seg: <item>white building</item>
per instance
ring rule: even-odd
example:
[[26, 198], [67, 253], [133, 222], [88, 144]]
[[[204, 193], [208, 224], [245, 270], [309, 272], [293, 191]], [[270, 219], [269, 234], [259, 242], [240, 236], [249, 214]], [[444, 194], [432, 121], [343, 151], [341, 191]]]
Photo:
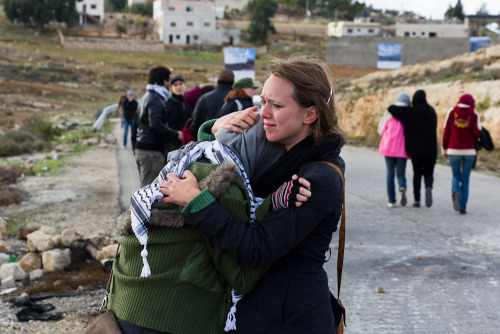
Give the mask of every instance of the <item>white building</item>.
[[153, 5], [153, 19], [160, 38], [164, 43], [173, 44], [181, 44], [218, 45], [222, 44], [233, 45], [238, 45], [240, 41], [240, 31], [232, 29], [217, 29], [213, 2], [209, 1], [183, 0], [156, 0]]
[[89, 23], [92, 24], [99, 23], [103, 23], [104, 17], [104, 0], [84, 0], [80, 2], [76, 2], [76, 9], [79, 15], [80, 20], [80, 24], [85, 24]]
[[355, 22], [347, 21], [339, 21], [335, 22], [330, 22], [327, 26], [327, 37], [349, 37], [372, 36], [378, 36], [380, 33], [380, 23], [369, 22], [353, 21]]
[[445, 23], [421, 23], [417, 24], [403, 23], [396, 23], [396, 36], [399, 37], [422, 38], [469, 38], [469, 23], [467, 18], [463, 24]]

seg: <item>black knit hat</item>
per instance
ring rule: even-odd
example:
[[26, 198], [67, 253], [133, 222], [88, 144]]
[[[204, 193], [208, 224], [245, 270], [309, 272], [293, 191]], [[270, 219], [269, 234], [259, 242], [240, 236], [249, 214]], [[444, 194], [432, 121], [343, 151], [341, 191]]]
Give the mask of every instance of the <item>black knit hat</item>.
[[181, 81], [185, 83], [185, 81], [182, 75], [176, 75], [174, 76], [173, 76], [170, 83], [171, 85], [175, 83], [173, 82], [180, 81]]

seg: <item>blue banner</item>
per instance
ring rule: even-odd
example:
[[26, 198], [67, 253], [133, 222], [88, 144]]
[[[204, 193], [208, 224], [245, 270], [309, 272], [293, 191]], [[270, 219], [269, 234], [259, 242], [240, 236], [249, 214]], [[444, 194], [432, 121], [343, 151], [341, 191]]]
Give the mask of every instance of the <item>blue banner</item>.
[[225, 68], [233, 70], [235, 77], [235, 81], [244, 78], [252, 78], [252, 80], [255, 80], [255, 48], [224, 48], [224, 58]]
[[470, 37], [470, 52], [473, 52], [481, 48], [489, 47], [491, 44], [491, 42], [490, 37]]
[[402, 54], [402, 44], [394, 44], [378, 43], [378, 57], [377, 68], [382, 69], [395, 69], [400, 68], [402, 64], [401, 60]]

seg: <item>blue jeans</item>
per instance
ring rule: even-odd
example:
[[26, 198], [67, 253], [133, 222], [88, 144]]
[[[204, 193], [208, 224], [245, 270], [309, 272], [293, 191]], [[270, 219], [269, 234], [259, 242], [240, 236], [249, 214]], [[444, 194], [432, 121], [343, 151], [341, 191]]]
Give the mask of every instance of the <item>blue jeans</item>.
[[133, 120], [127, 120], [125, 117], [124, 120], [124, 133], [123, 142], [123, 146], [126, 147], [127, 141], [127, 139], [129, 127], [132, 128], [133, 126]]
[[469, 186], [469, 181], [472, 168], [475, 158], [475, 156], [461, 155], [449, 155], [449, 159], [452, 170], [452, 195], [456, 192], [460, 192], [460, 210], [465, 210], [468, 198]]
[[387, 191], [389, 202], [393, 204], [396, 203], [395, 184], [395, 175], [397, 175], [398, 185], [399, 183], [399, 188], [403, 188], [406, 189], [406, 178], [405, 174], [407, 159], [404, 158], [386, 157], [385, 158], [387, 173], [386, 184], [387, 182]]

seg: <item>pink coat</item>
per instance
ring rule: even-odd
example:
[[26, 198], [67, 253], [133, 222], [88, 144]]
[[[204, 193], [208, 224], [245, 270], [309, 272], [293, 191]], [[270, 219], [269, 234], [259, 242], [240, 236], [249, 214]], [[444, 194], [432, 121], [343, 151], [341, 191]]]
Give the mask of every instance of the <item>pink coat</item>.
[[406, 153], [405, 146], [405, 142], [404, 129], [402, 123], [394, 117], [390, 117], [387, 121], [382, 131], [381, 136], [381, 140], [379, 146], [379, 153], [384, 156], [400, 158], [409, 158]]

